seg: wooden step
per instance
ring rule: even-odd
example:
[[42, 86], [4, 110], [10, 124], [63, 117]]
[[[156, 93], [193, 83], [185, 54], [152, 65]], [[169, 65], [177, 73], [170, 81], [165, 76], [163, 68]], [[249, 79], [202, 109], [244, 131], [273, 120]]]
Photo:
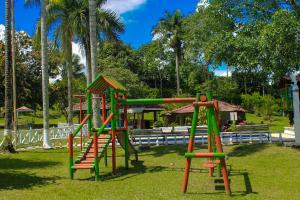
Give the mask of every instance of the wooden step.
[[94, 160], [83, 160], [79, 163], [77, 164], [88, 164], [92, 165], [94, 162]]
[[94, 158], [94, 153], [88, 153], [86, 156], [86, 158]]
[[80, 164], [76, 164], [71, 168], [76, 169], [90, 169], [94, 168], [94, 165], [92, 164], [84, 164], [78, 163]]
[[212, 168], [217, 167], [215, 166], [221, 162], [219, 160], [215, 160], [213, 161], [209, 160], [205, 162], [204, 161], [203, 167], [208, 168]]

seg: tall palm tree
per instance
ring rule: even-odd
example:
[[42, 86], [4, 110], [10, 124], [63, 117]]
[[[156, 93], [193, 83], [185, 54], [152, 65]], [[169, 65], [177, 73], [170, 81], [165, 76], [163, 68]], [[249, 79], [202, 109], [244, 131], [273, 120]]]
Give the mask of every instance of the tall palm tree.
[[16, 134], [17, 128], [17, 123], [16, 102], [16, 65], [15, 48], [15, 17], [14, 1], [16, 0], [11, 0], [11, 25], [12, 45], [12, 81], [13, 89], [13, 129], [15, 134]]
[[[96, 0], [89, 0], [89, 22], [90, 34], [91, 60], [91, 64], [92, 80], [95, 80], [96, 78], [97, 56], [97, 44], [96, 19]], [[99, 127], [100, 125], [98, 121], [99, 121], [100, 113], [98, 103], [98, 101], [94, 100], [93, 103], [93, 120], [94, 126]]]
[[180, 84], [179, 67], [181, 63], [182, 53], [183, 44], [182, 40], [183, 30], [183, 17], [180, 11], [176, 10], [173, 14], [166, 12], [164, 18], [161, 19], [157, 25], [153, 30], [153, 33], [158, 35], [160, 39], [164, 43], [168, 44], [168, 48], [172, 48], [173, 49], [175, 54], [176, 70], [177, 93], [178, 96], [180, 93]]
[[28, 5], [40, 4], [41, 14], [40, 26], [41, 42], [41, 51], [42, 67], [41, 65], [42, 71], [42, 88], [43, 110], [43, 148], [47, 149], [52, 148], [50, 144], [49, 131], [49, 94], [48, 87], [49, 83], [48, 64], [48, 54], [47, 49], [48, 51], [47, 34], [46, 13], [46, 6], [47, 0], [25, 0], [25, 4]]
[[[100, 35], [106, 37], [102, 39], [115, 40], [119, 39], [117, 34], [124, 31], [124, 26], [123, 24], [114, 12], [107, 10], [102, 9], [101, 6], [103, 6], [106, 0], [93, 0], [95, 1], [83, 0], [82, 3], [82, 9], [78, 12], [76, 17], [79, 21], [75, 27], [75, 31], [76, 37], [84, 48], [86, 57], [87, 69], [87, 84], [91, 83], [96, 77], [97, 67], [97, 45], [100, 38], [101, 41]], [[99, 107], [98, 105], [99, 103], [96, 99], [93, 103], [93, 112], [94, 126], [99, 126], [99, 120], [100, 116]]]
[[[118, 34], [124, 31], [124, 25], [113, 11], [107, 10], [101, 8], [106, 2], [108, 0], [96, 0], [96, 37], [97, 41], [102, 39], [113, 40], [118, 40]], [[86, 57], [87, 69], [87, 85], [92, 82], [91, 57], [90, 27], [89, 18], [89, 5], [88, 7], [89, 1], [85, 0], [80, 2], [83, 4], [81, 5], [82, 9], [77, 14], [76, 19], [80, 19], [80, 22], [76, 23], [77, 25], [75, 32], [77, 41], [83, 46], [85, 53]], [[106, 37], [104, 38], [100, 38], [100, 35]]]
[[63, 50], [64, 60], [66, 64], [68, 81], [68, 124], [71, 125], [73, 124], [73, 105], [72, 82], [73, 77], [72, 68], [72, 42], [74, 35], [74, 27], [77, 22], [74, 17], [80, 7], [79, 5], [81, 1], [73, 0], [59, 0], [61, 1], [53, 0], [49, 0], [49, 3], [47, 11], [48, 13], [48, 18], [47, 20], [50, 26], [51, 25], [55, 24], [55, 35], [56, 39], [60, 42]]
[[5, 120], [4, 135], [4, 139], [1, 144], [1, 149], [4, 151], [13, 152], [15, 151], [12, 142], [12, 111], [13, 113], [12, 106], [12, 79], [11, 72], [12, 68], [11, 57], [11, 0], [5, 0], [5, 21], [6, 25], [5, 34], [5, 78], [4, 82], [5, 86]]

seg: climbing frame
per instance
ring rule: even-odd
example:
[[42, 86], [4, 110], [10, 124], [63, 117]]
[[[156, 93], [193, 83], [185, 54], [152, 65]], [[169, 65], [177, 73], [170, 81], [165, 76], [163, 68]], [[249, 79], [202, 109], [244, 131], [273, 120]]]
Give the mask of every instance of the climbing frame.
[[[226, 193], [230, 195], [231, 192], [229, 182], [225, 159], [225, 155], [223, 151], [220, 135], [219, 126], [218, 109], [218, 105], [217, 101], [213, 101], [212, 102], [208, 94], [209, 102], [205, 96], [200, 96], [198, 93], [196, 97], [196, 102], [193, 103], [194, 109], [192, 124], [187, 152], [185, 153], [186, 161], [184, 173], [184, 178], [182, 188], [182, 192], [186, 193], [187, 189], [190, 169], [192, 158], [206, 158], [207, 160], [204, 166], [208, 168], [209, 176], [213, 176], [214, 168], [217, 167], [219, 176], [222, 174], [223, 179]], [[194, 152], [194, 143], [199, 113], [199, 107], [203, 107], [201, 106], [206, 107], [206, 113], [208, 129], [208, 134], [207, 138], [208, 146], [208, 153], [200, 153]]]

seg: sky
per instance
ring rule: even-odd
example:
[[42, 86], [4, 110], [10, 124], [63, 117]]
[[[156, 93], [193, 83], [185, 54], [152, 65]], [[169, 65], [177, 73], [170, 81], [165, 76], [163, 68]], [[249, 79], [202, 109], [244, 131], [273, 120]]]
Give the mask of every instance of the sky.
[[[155, 26], [159, 19], [163, 17], [165, 11], [172, 12], [177, 9], [180, 9], [185, 16], [195, 12], [199, 0], [108, 0], [104, 7], [105, 9], [109, 9], [114, 11], [118, 14], [125, 25], [125, 32], [120, 35], [120, 38], [126, 43], [130, 45], [134, 48], [138, 48], [142, 45], [151, 41], [153, 37], [151, 33], [152, 28]], [[35, 7], [24, 7], [24, 0], [15, 0], [15, 15], [16, 31], [25, 30], [31, 37], [34, 33], [35, 28], [39, 15], [39, 8]], [[4, 24], [5, 10], [4, 0], [0, 0], [0, 24]], [[73, 45], [74, 53], [81, 54], [79, 46], [74, 43]], [[223, 73], [223, 66], [215, 72]], [[85, 61], [84, 57], [80, 55], [83, 65]]]

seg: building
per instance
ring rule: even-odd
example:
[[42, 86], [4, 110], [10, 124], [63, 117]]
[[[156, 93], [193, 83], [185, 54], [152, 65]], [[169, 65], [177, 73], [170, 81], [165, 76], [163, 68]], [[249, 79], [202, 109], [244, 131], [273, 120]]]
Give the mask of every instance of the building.
[[[246, 115], [245, 117], [246, 110], [241, 107], [241, 106], [230, 104], [222, 101], [218, 101], [219, 103], [220, 113], [220, 117], [221, 125], [227, 124], [230, 121], [242, 121], [246, 120]], [[174, 122], [180, 125], [190, 125], [192, 117], [194, 110], [194, 105], [190, 104], [174, 110], [170, 112], [164, 114], [168, 121], [168, 123], [170, 123]]]

